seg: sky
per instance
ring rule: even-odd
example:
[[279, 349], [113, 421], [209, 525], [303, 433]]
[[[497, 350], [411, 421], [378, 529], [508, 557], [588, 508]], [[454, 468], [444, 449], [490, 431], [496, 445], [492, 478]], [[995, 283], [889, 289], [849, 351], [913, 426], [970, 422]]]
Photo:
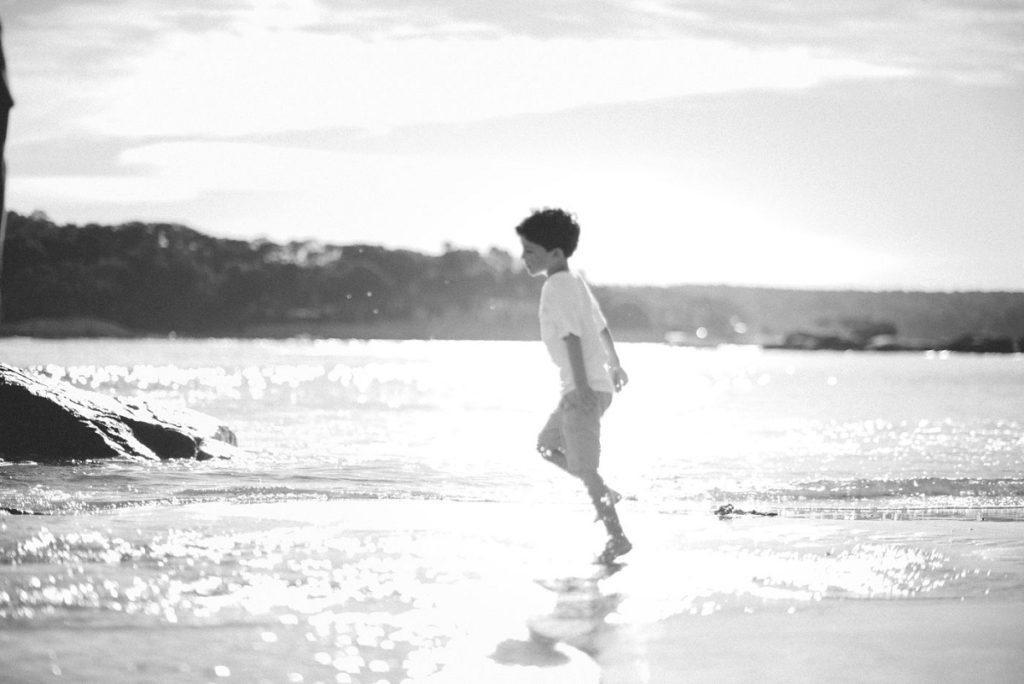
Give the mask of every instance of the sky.
[[8, 138], [8, 208], [25, 214], [41, 210], [57, 223], [174, 222], [220, 237], [378, 244], [438, 254], [446, 246], [519, 252], [514, 226], [534, 208], [560, 206], [575, 213], [584, 231], [573, 264], [597, 284], [718, 284], [833, 289], [1024, 290], [1024, 0], [843, 0], [477, 0], [0, 0], [8, 76], [15, 99]]

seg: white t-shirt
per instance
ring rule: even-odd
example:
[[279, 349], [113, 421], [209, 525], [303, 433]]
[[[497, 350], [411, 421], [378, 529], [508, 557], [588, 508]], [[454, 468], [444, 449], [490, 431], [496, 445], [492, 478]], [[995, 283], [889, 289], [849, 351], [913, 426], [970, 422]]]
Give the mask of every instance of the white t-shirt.
[[570, 271], [562, 271], [548, 277], [542, 288], [539, 311], [541, 335], [552, 359], [560, 370], [562, 393], [566, 394], [576, 388], [565, 338], [572, 333], [580, 338], [588, 384], [594, 391], [613, 392], [613, 385], [608, 370], [608, 356], [599, 334], [607, 327], [607, 323], [594, 296], [581, 276]]

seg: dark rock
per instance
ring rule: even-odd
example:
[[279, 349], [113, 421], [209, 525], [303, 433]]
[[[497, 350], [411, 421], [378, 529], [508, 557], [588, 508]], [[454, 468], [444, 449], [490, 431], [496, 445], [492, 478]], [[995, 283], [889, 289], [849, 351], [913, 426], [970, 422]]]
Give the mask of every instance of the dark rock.
[[960, 337], [943, 346], [946, 350], [959, 352], [982, 353], [1016, 353], [1022, 351], [1018, 341], [1010, 337], [997, 337], [981, 335], [968, 334]]
[[68, 384], [55, 381], [0, 363], [0, 457], [9, 460], [31, 460], [45, 462], [58, 462], [110, 458], [155, 459], [188, 458], [198, 459], [227, 458], [240, 453], [234, 433], [213, 418], [195, 411], [169, 406], [156, 406], [141, 400], [123, 399], [80, 389]]
[[801, 332], [794, 332], [787, 335], [782, 347], [789, 349], [814, 350], [834, 350], [843, 351], [863, 348], [859, 344], [852, 340], [838, 335]]

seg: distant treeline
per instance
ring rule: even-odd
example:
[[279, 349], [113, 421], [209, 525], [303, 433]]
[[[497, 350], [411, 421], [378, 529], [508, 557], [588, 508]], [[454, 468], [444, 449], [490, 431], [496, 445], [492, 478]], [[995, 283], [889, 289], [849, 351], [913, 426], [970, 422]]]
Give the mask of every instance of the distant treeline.
[[773, 343], [780, 344], [801, 334], [823, 337], [838, 337], [851, 348], [862, 346], [874, 338], [885, 337], [913, 346], [949, 346], [967, 339], [1011, 338], [1019, 345], [1024, 335], [1024, 292], [946, 292], [805, 290], [746, 287], [692, 285], [661, 288], [606, 288], [603, 293], [607, 308], [618, 313], [620, 327], [630, 322], [662, 331], [679, 331], [692, 342], [698, 330], [710, 341]]
[[[448, 246], [439, 256], [369, 245], [333, 245], [310, 241], [281, 243], [214, 238], [180, 225], [136, 223], [117, 225], [56, 225], [39, 211], [28, 217], [10, 212], [2, 285], [5, 323], [10, 327], [38, 319], [100, 319], [143, 334], [242, 335], [316, 335], [374, 337], [440, 337], [492, 339], [529, 339], [537, 336], [536, 307], [541, 281], [529, 277], [511, 254], [495, 248], [485, 253]], [[966, 335], [1024, 337], [1024, 293], [839, 292], [693, 285], [669, 287], [594, 287], [614, 330], [623, 339], [665, 340], [666, 333], [683, 342], [779, 342], [796, 331], [864, 338], [877, 334], [936, 343]]]
[[488, 312], [536, 297], [540, 284], [518, 269], [511, 255], [496, 249], [486, 254], [453, 248], [438, 256], [368, 245], [331, 245], [308, 241], [283, 244], [214, 238], [180, 225], [135, 223], [119, 225], [56, 225], [38, 212], [28, 217], [10, 213], [2, 283], [6, 324], [38, 318], [91, 317], [114, 322], [136, 331], [205, 334], [239, 334], [253, 328], [276, 325], [296, 328], [326, 323], [373, 324], [382, 321], [423, 321], [453, 319]]

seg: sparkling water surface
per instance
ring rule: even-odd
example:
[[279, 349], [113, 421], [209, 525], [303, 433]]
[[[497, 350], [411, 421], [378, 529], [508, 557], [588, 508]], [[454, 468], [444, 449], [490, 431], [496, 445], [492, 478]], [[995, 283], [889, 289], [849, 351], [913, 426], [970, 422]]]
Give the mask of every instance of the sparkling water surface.
[[[179, 340], [61, 341], [2, 339], [0, 360], [96, 391], [184, 405], [214, 415], [235, 430], [245, 457], [207, 462], [103, 462], [58, 466], [0, 460], [0, 506], [36, 515], [0, 515], [0, 655], [17, 681], [49, 681], [60, 674], [79, 681], [598, 681], [571, 653], [535, 643], [523, 631], [555, 629], [561, 641], [594, 654], [600, 642], [675, 616], [795, 610], [835, 600], [1019, 600], [1024, 593], [1024, 398], [1024, 362], [1020, 356], [768, 352], [750, 348], [693, 349], [624, 343], [619, 350], [632, 381], [605, 416], [602, 472], [626, 498], [619, 510], [636, 547], [623, 570], [599, 577], [588, 561], [602, 541], [580, 487], [534, 455], [533, 439], [557, 399], [556, 374], [539, 343]], [[711, 511], [724, 503], [779, 515], [718, 518]], [[491, 667], [467, 675], [459, 668], [477, 660]], [[569, 577], [553, 591], [535, 580]]]
[[[558, 472], [540, 466], [533, 450], [534, 437], [557, 398], [553, 371], [539, 344], [484, 342], [359, 342], [324, 340], [246, 341], [229, 340], [47, 341], [0, 340], [0, 359], [91, 390], [183, 405], [212, 414], [234, 429], [248, 455], [243, 462], [126, 464], [101, 463], [66, 467], [5, 464], [3, 505], [46, 512], [211, 500], [255, 501], [353, 497], [511, 502], [563, 500], [565, 482]], [[602, 469], [609, 480], [646, 510], [669, 511], [729, 502], [795, 513], [878, 515], [929, 511], [936, 515], [1016, 515], [1024, 500], [1024, 361], [1021, 356], [769, 352], [741, 347], [707, 350], [624, 344], [622, 352], [633, 382], [615, 401], [604, 422]]]

